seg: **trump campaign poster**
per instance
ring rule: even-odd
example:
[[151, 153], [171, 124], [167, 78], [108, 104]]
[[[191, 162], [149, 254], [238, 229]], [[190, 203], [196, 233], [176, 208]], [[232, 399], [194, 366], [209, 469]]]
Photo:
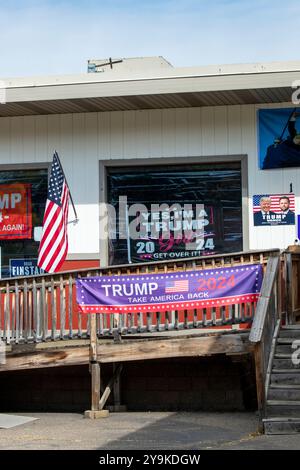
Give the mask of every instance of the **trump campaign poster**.
[[[216, 236], [214, 208], [202, 205], [198, 207], [192, 207], [188, 210], [182, 209], [178, 211], [175, 210], [171, 212], [167, 210], [159, 212], [149, 212], [140, 214], [139, 223], [141, 236], [138, 238], [130, 238], [129, 244], [130, 260], [135, 262], [139, 262], [143, 260], [172, 259], [199, 256], [203, 256], [215, 253]], [[130, 219], [134, 220], [134, 216]]]
[[14, 184], [0, 185], [0, 239], [10, 240], [11, 239], [27, 239], [32, 237], [32, 218], [31, 195], [31, 184], [15, 183]]
[[287, 225], [295, 225], [295, 197], [293, 193], [286, 194], [275, 194], [253, 195], [253, 216], [254, 226]]

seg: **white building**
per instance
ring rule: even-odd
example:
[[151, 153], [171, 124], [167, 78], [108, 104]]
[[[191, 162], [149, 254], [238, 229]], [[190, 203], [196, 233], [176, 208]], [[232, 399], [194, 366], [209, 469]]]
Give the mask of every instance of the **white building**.
[[[128, 202], [161, 203], [204, 203], [209, 220], [207, 238], [213, 238], [213, 246], [208, 246], [206, 253], [268, 248], [284, 248], [293, 243], [297, 235], [297, 224], [276, 223], [254, 226], [253, 213], [253, 195], [290, 195], [291, 203], [295, 194], [295, 214], [299, 213], [300, 195], [300, 166], [286, 167], [264, 170], [260, 169], [259, 156], [258, 110], [283, 108], [285, 113], [293, 111], [292, 92], [297, 97], [296, 81], [300, 79], [300, 62], [175, 68], [161, 57], [140, 59], [129, 59], [95, 68], [96, 72], [78, 75], [19, 78], [6, 79], [2, 81], [0, 112], [0, 188], [3, 214], [12, 209], [5, 206], [3, 196], [9, 184], [30, 184], [32, 201], [32, 228], [40, 226], [47, 193], [47, 173], [55, 149], [59, 153], [80, 220], [77, 225], [69, 224], [69, 255], [63, 269], [97, 264], [101, 256], [102, 263], [128, 261], [127, 240], [117, 246], [113, 256], [108, 257], [108, 244], [100, 240], [99, 206], [102, 201], [110, 202], [119, 195], [130, 195]], [[10, 275], [9, 266], [12, 259], [36, 258], [38, 242], [34, 240], [34, 231], [26, 238], [9, 237], [3, 226], [5, 219], [0, 227], [2, 276]], [[157, 254], [157, 246], [134, 243], [135, 254]], [[166, 246], [161, 246], [161, 253], [172, 253]], [[102, 63], [90, 61], [89, 68], [93, 71], [93, 63]], [[283, 125], [288, 123], [283, 112]], [[70, 206], [70, 220], [74, 217]]]

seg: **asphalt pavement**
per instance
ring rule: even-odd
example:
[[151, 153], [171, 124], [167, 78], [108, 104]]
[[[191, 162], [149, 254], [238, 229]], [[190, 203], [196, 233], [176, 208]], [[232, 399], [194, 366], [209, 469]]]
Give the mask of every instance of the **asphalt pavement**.
[[0, 449], [14, 449], [83, 450], [161, 450], [165, 449], [200, 450], [234, 450], [239, 449], [252, 450], [289, 450], [300, 449], [300, 434], [271, 436], [258, 434], [258, 421], [256, 413], [240, 412], [227, 413], [205, 412], [128, 412], [124, 413], [110, 413], [109, 417], [96, 420], [85, 419], [82, 414], [66, 413], [18, 413], [24, 416], [30, 416], [39, 419], [10, 429], [0, 429]]

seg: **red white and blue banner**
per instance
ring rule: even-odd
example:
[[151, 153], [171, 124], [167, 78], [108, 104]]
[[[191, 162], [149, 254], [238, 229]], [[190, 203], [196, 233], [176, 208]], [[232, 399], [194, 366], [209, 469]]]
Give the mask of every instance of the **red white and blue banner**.
[[257, 301], [261, 287], [263, 274], [262, 265], [244, 265], [233, 267], [203, 270], [166, 273], [158, 273], [138, 275], [107, 276], [76, 279], [76, 291], [79, 310], [84, 313], [122, 313], [161, 311], [195, 308], [218, 307], [234, 304]]

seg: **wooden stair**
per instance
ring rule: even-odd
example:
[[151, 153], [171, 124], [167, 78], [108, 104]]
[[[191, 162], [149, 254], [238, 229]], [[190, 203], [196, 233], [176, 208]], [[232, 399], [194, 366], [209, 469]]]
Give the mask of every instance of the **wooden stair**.
[[[267, 395], [266, 408], [266, 416], [263, 420], [264, 428], [266, 434], [291, 434], [300, 432], [300, 364], [293, 363], [292, 354], [300, 349], [300, 325], [291, 325], [289, 326], [281, 327], [279, 333], [274, 354], [271, 372], [270, 382]], [[294, 341], [299, 341], [295, 348], [293, 348]], [[300, 351], [297, 356], [300, 363]]]

